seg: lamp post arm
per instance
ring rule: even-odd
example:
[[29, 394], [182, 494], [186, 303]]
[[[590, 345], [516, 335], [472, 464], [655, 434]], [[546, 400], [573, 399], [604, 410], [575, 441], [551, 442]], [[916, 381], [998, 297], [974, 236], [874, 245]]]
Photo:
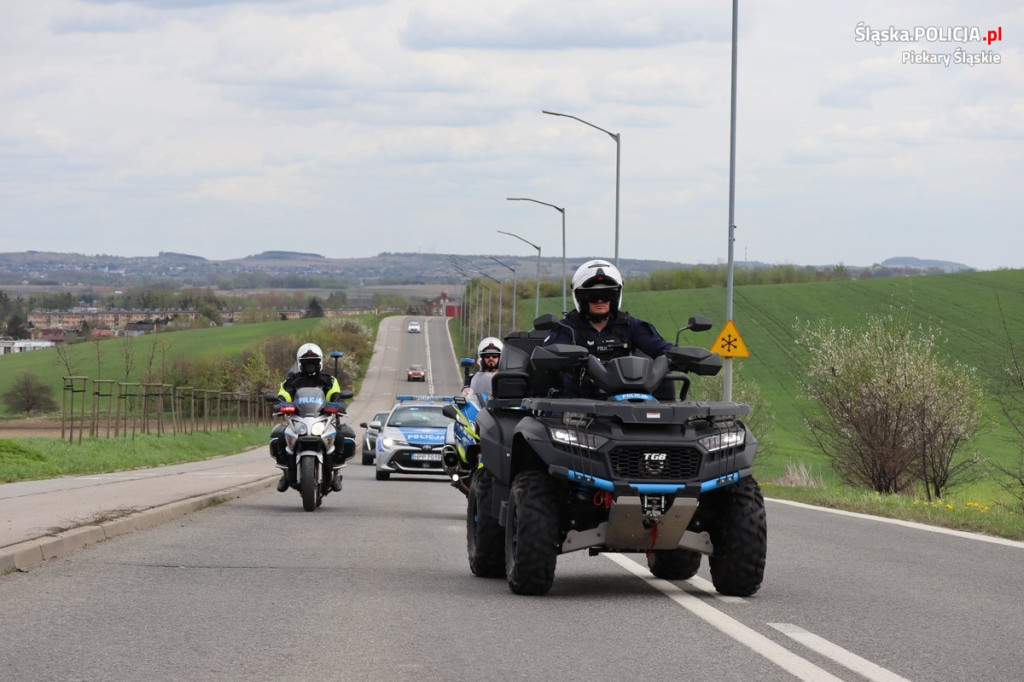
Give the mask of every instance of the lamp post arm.
[[618, 143], [619, 141], [619, 134], [611, 132], [576, 116], [568, 114], [560, 113], [544, 110], [542, 110], [542, 113], [550, 115], [571, 118], [600, 131], [608, 135]]
[[539, 317], [540, 280], [541, 276], [541, 257], [542, 251], [541, 247], [513, 233], [505, 231], [497, 230], [499, 233], [514, 237], [529, 245], [537, 250], [536, 283], [535, 308], [535, 313], [534, 318]]

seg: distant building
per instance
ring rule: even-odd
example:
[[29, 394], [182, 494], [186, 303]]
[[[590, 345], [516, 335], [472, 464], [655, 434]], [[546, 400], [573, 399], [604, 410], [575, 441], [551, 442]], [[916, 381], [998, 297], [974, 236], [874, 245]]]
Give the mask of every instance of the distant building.
[[52, 347], [55, 345], [54, 342], [46, 340], [29, 340], [25, 339], [19, 340], [0, 339], [0, 355], [4, 355], [35, 350]]
[[462, 313], [462, 305], [461, 301], [450, 299], [447, 292], [442, 292], [440, 296], [430, 301], [429, 302], [429, 314], [433, 316], [454, 317], [459, 317]]

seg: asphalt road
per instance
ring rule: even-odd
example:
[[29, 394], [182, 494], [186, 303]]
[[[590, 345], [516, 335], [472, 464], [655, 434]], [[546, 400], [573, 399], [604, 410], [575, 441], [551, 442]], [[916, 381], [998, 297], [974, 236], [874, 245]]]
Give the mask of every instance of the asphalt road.
[[[769, 551], [764, 586], [752, 599], [722, 598], [713, 594], [705, 563], [696, 579], [671, 583], [652, 579], [640, 555], [560, 556], [553, 590], [544, 597], [513, 596], [503, 581], [472, 577], [465, 556], [465, 499], [442, 479], [394, 476], [387, 483], [374, 481], [373, 466], [347, 466], [344, 492], [328, 496], [318, 511], [303, 513], [297, 492], [278, 493], [272, 488], [79, 551], [0, 578], [0, 679], [23, 680], [658, 680], [1021, 680], [1023, 545], [768, 501]], [[423, 335], [406, 334], [402, 318], [389, 318], [378, 343], [389, 359], [368, 376], [363, 393], [376, 396], [353, 403], [354, 424], [390, 403], [389, 393], [453, 394], [461, 383], [442, 320], [428, 319]], [[431, 361], [426, 385], [405, 383], [406, 365]]]

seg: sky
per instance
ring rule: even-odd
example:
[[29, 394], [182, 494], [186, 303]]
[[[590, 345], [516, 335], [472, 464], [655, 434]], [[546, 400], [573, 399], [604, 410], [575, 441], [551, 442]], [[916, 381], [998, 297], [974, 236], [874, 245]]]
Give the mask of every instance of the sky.
[[[147, 256], [170, 250], [222, 261], [279, 249], [347, 259], [397, 252], [535, 257], [533, 242], [545, 257], [562, 256], [562, 214], [552, 206], [564, 208], [566, 255], [724, 264], [729, 254], [732, 7], [724, 0], [50, 0], [6, 2], [0, 27], [0, 250]], [[733, 258], [774, 264], [867, 266], [897, 256], [953, 261], [979, 269], [1024, 268], [1024, 67], [1024, 2], [1003, 0], [885, 1], [739, 0]], [[616, 250], [616, 165], [619, 169], [618, 254]]]

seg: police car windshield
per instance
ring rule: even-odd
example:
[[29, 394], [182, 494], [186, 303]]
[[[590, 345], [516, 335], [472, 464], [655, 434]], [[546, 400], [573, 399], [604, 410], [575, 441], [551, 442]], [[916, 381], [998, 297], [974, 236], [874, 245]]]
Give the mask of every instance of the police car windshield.
[[393, 411], [387, 425], [394, 427], [408, 427], [412, 428], [435, 427], [446, 428], [452, 421], [443, 415], [441, 406], [435, 405], [425, 406], [405, 406], [397, 408]]

